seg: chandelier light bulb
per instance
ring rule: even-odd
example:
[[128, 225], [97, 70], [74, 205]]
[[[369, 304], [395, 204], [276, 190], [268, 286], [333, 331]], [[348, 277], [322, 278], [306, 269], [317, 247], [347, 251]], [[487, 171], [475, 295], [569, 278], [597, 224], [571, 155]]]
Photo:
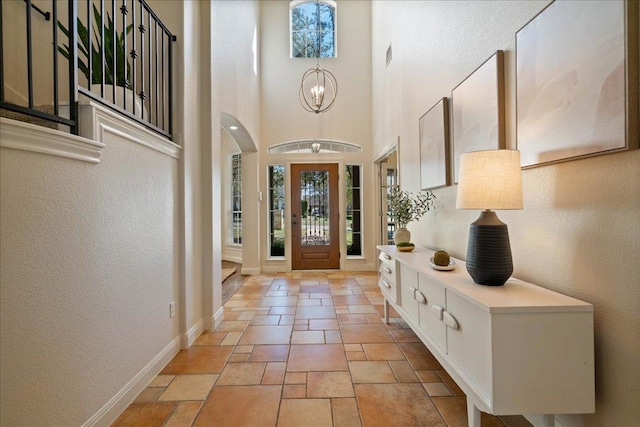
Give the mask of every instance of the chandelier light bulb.
[[317, 66], [306, 71], [303, 76], [299, 91], [300, 103], [306, 110], [317, 114], [329, 110], [333, 105], [335, 101], [337, 93], [337, 82], [335, 77], [330, 71], [321, 68], [318, 64]]

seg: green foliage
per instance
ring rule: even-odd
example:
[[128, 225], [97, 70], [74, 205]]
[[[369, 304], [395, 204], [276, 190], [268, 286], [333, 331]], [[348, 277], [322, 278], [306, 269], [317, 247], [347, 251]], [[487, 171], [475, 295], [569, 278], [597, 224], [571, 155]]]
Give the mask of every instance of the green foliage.
[[[107, 12], [104, 24], [104, 42], [105, 72], [104, 83], [114, 85], [114, 74], [113, 65], [114, 53], [116, 60], [116, 86], [129, 87], [131, 67], [126, 59], [125, 44], [125, 38], [131, 31], [134, 25], [130, 25], [121, 33], [117, 33], [114, 22]], [[100, 42], [101, 32], [99, 27], [94, 27], [92, 32], [95, 38], [95, 46], [89, 39], [89, 32], [78, 16], [77, 24], [78, 50], [80, 54], [78, 58], [78, 67], [89, 82], [89, 69], [88, 65], [89, 51], [91, 51], [91, 84], [102, 84], [102, 54]], [[68, 60], [70, 60], [70, 50], [68, 45], [58, 46], [58, 51]], [[101, 15], [94, 3], [93, 8], [94, 20], [97, 25], [102, 21]], [[69, 38], [69, 30], [58, 20], [58, 28]], [[114, 33], [116, 37], [115, 51], [113, 43]]]
[[413, 243], [409, 242], [399, 242], [395, 244], [395, 246], [400, 247], [415, 247], [415, 245]]
[[399, 228], [404, 228], [412, 221], [417, 221], [427, 212], [435, 208], [434, 202], [435, 196], [431, 191], [415, 195], [409, 192], [401, 190], [399, 185], [388, 187], [387, 202], [392, 214], [393, 219], [397, 224]]
[[271, 250], [270, 252], [271, 256], [284, 256], [285, 254], [285, 244], [284, 239], [279, 239], [273, 238], [271, 242]]

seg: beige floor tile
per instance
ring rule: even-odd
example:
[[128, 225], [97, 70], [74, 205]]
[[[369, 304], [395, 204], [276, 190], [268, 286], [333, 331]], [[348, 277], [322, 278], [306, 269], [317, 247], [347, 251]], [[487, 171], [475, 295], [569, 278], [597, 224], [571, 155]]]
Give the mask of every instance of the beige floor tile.
[[428, 383], [422, 383], [429, 396], [452, 396], [452, 394], [448, 387], [444, 383], [440, 382], [432, 382]]
[[280, 297], [264, 297], [260, 303], [260, 306], [266, 306], [273, 307], [277, 306], [281, 307], [286, 306], [295, 306], [297, 301], [297, 296], [284, 296]]
[[134, 402], [122, 413], [112, 425], [112, 427], [151, 427], [162, 426], [177, 406], [177, 402], [154, 402], [150, 403]]
[[220, 342], [221, 347], [222, 346], [233, 346], [237, 345], [239, 341], [243, 334], [242, 332], [228, 332], [224, 339]]
[[291, 338], [291, 344], [324, 344], [324, 331], [293, 331]]
[[242, 311], [237, 320], [251, 320], [255, 314], [255, 312], [253, 311]]
[[164, 392], [165, 388], [159, 387], [148, 387], [143, 389], [141, 393], [133, 400], [136, 402], [152, 402], [158, 400], [158, 397]]
[[250, 354], [232, 354], [229, 358], [227, 362], [228, 363], [244, 363], [248, 361], [249, 355]]
[[361, 344], [344, 344], [345, 350], [346, 351], [358, 352], [362, 352], [363, 350], [363, 348]]
[[395, 383], [396, 379], [389, 365], [386, 361], [349, 361], [349, 368], [352, 378], [354, 384], [359, 383]]
[[[466, 427], [468, 424], [467, 416], [466, 399], [465, 397], [433, 397], [431, 399], [446, 422], [449, 427]], [[483, 413], [481, 415], [481, 423], [482, 427], [504, 427], [503, 423], [495, 416]]]
[[436, 359], [422, 343], [398, 343], [399, 346], [411, 364], [414, 370], [432, 370], [430, 371], [444, 370]]
[[288, 358], [289, 350], [289, 345], [256, 345], [253, 349], [249, 358], [249, 362], [286, 362]]
[[331, 289], [329, 285], [314, 285], [308, 286], [306, 283], [302, 282], [299, 289], [301, 293], [318, 293], [329, 294], [331, 293]]
[[350, 361], [363, 361], [367, 360], [366, 354], [362, 351], [352, 352], [347, 351], [349, 352], [346, 352], [347, 360]]
[[400, 349], [395, 343], [384, 343], [382, 344], [362, 344], [362, 347], [367, 356], [367, 360], [405, 360], [404, 353]]
[[307, 375], [307, 397], [312, 398], [349, 397], [353, 397], [355, 396], [350, 374], [347, 372], [309, 372]]
[[365, 314], [366, 320], [367, 318], [368, 323], [373, 324], [381, 324], [383, 323], [383, 319], [376, 313], [375, 314], [367, 313], [369, 314]]
[[278, 419], [278, 427], [298, 427], [302, 426], [309, 427], [332, 427], [331, 402], [327, 399], [282, 399]]
[[348, 367], [343, 344], [326, 344], [322, 345], [312, 344], [307, 345], [291, 345], [290, 354], [287, 368], [287, 372], [315, 371], [347, 371]]
[[167, 365], [160, 373], [164, 375], [187, 374], [213, 374], [220, 373], [224, 365], [232, 352], [232, 347], [227, 346], [223, 347], [215, 346], [193, 346], [186, 350], [181, 350]]
[[294, 315], [282, 315], [280, 318], [279, 326], [280, 325], [293, 325], [294, 323]]
[[192, 401], [188, 402], [180, 402], [163, 427], [181, 427], [190, 426], [195, 418], [195, 417], [203, 404], [203, 402], [199, 401]]
[[219, 375], [178, 375], [171, 383], [158, 399], [158, 401], [180, 401], [205, 400]]
[[352, 324], [366, 324], [369, 322], [368, 321], [365, 315], [361, 314], [338, 314], [338, 321], [339, 321], [341, 325]]
[[345, 306], [352, 305], [352, 306], [359, 305], [370, 305], [369, 299], [364, 295], [339, 295], [333, 297], [335, 305], [341, 305]]
[[390, 361], [388, 362], [398, 382], [403, 383], [419, 383], [420, 381], [408, 361], [402, 361]]
[[236, 346], [233, 352], [234, 353], [251, 353], [254, 347], [253, 345], [238, 345], [240, 346]]
[[343, 343], [342, 338], [342, 336], [339, 330], [327, 330], [323, 332], [325, 336], [325, 341], [328, 345], [329, 344]]
[[417, 375], [422, 383], [435, 382], [443, 382], [441, 377], [438, 375], [436, 371], [426, 371], [422, 370], [424, 371], [415, 371]]
[[416, 343], [421, 341], [420, 340], [415, 333], [411, 330], [400, 329], [390, 330], [391, 335], [392, 335], [396, 342], [412, 342]]
[[293, 326], [293, 330], [296, 331], [307, 331], [309, 330], [309, 326], [305, 324], [294, 324]]
[[266, 364], [264, 363], [235, 363], [231, 364], [227, 364], [221, 374], [217, 382], [218, 385], [256, 385], [260, 384], [265, 370]]
[[287, 291], [285, 290], [270, 290], [265, 293], [265, 297], [274, 297], [287, 296]]
[[216, 331], [235, 332], [240, 332], [244, 331], [250, 321], [232, 320], [224, 320], [216, 329]]
[[306, 385], [302, 385], [298, 384], [299, 385], [284, 385], [283, 390], [282, 397], [283, 399], [300, 398], [306, 398]]
[[368, 324], [349, 324], [345, 325], [342, 325], [342, 335], [345, 343], [378, 343], [393, 342], [394, 340], [387, 330], [384, 325]]
[[286, 371], [286, 362], [269, 362], [266, 366], [265, 372], [262, 379], [262, 384], [283, 384]]
[[240, 345], [253, 344], [288, 344], [290, 341], [290, 337], [292, 330], [292, 326], [248, 326], [239, 342]]
[[358, 427], [362, 425], [360, 419], [356, 399], [352, 398], [332, 398], [331, 402], [333, 419], [335, 427]]
[[194, 423], [194, 427], [209, 427], [214, 425], [218, 427], [259, 426], [274, 426], [276, 423], [282, 387], [278, 385], [271, 385], [267, 386], [215, 386], [203, 406]]
[[351, 305], [349, 306], [348, 307], [349, 313], [354, 314], [362, 314], [377, 313], [374, 307], [375, 306], [367, 305]]
[[295, 310], [296, 310], [295, 306], [284, 306], [282, 307], [272, 307], [269, 311], [269, 315], [291, 315], [295, 314]]
[[498, 418], [503, 422], [506, 427], [533, 427], [531, 423], [527, 419], [522, 416], [499, 416]]
[[196, 340], [193, 344], [197, 346], [212, 345], [218, 345], [223, 339], [226, 335], [226, 332], [207, 332], [203, 332]]
[[157, 375], [148, 385], [147, 387], [164, 387], [168, 386], [175, 376], [173, 375]]
[[[447, 386], [451, 391], [454, 396], [465, 396], [464, 392], [463, 392], [457, 384], [449, 375], [446, 371], [437, 371], [437, 374]], [[427, 381], [422, 381], [425, 382]]]
[[356, 384], [355, 389], [363, 425], [388, 426], [414, 426], [447, 427], [423, 388], [420, 384]]
[[337, 319], [310, 319], [309, 322], [309, 330], [339, 330], [339, 325]]
[[314, 299], [299, 299], [297, 303], [297, 307], [308, 306], [321, 306], [322, 304], [320, 299], [312, 298]]
[[285, 384], [306, 384], [307, 378], [307, 373], [305, 372], [288, 372], [290, 373], [286, 373], [285, 380]]
[[249, 325], [253, 326], [268, 325], [277, 325], [280, 321], [280, 315], [255, 315], [250, 321]]
[[297, 308], [295, 316], [296, 319], [317, 319], [336, 318], [335, 310], [333, 306], [303, 306]]

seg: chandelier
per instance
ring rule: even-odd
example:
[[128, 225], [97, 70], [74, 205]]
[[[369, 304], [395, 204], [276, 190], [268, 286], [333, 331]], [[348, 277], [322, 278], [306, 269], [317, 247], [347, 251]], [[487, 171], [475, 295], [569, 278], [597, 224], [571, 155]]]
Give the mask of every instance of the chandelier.
[[[321, 45], [321, 28], [318, 24], [318, 29], [316, 57], [316, 67], [309, 69], [304, 73], [299, 90], [299, 97], [302, 107], [307, 111], [318, 114], [329, 110], [333, 105], [336, 98], [338, 87], [336, 78], [330, 71], [320, 68], [319, 64]], [[320, 17], [319, 1], [317, 0], [316, 4], [318, 8], [317, 16]]]
[[333, 105], [335, 101], [338, 87], [336, 77], [329, 71], [320, 67], [318, 62], [316, 67], [308, 70], [304, 73], [300, 87], [299, 92], [300, 101], [303, 108], [307, 111], [318, 114], [329, 110]]

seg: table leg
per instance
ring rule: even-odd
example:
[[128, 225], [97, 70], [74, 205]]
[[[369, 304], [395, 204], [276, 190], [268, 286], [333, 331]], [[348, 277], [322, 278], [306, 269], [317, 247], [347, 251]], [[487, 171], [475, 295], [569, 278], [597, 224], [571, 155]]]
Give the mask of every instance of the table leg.
[[481, 412], [473, 403], [471, 399], [467, 397], [468, 424], [469, 427], [481, 427]]
[[387, 299], [385, 297], [384, 299], [384, 313], [385, 323], [388, 324], [389, 324], [389, 303]]
[[551, 414], [547, 414], [543, 415], [543, 426], [546, 427], [554, 427], [555, 425], [555, 415]]

